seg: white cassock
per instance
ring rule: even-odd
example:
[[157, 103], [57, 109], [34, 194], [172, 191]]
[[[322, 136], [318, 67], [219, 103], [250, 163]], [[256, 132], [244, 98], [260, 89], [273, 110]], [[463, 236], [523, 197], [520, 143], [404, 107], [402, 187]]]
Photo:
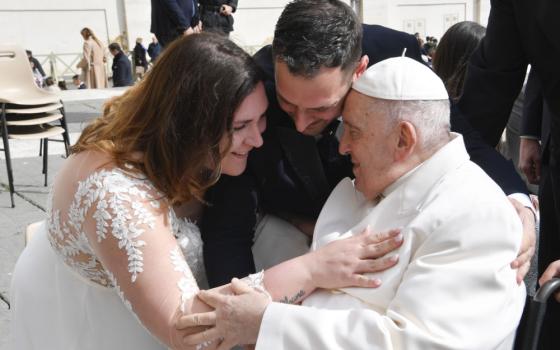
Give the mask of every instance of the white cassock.
[[384, 198], [376, 205], [364, 199], [349, 179], [341, 181], [330, 196], [318, 219], [312, 249], [316, 249], [332, 241], [360, 233], [368, 225], [376, 232], [401, 227], [405, 242], [399, 250], [399, 264], [385, 272], [371, 275], [381, 278], [383, 285], [377, 289], [349, 288], [335, 291], [318, 289], [299, 306], [271, 302], [265, 311], [257, 342], [256, 350], [297, 349], [464, 349], [511, 349], [525, 299], [525, 287], [517, 285], [514, 271], [510, 267], [520, 248], [522, 226], [517, 214], [502, 191], [480, 168], [470, 161], [461, 135], [452, 134], [452, 140], [429, 159], [394, 183], [383, 193]]

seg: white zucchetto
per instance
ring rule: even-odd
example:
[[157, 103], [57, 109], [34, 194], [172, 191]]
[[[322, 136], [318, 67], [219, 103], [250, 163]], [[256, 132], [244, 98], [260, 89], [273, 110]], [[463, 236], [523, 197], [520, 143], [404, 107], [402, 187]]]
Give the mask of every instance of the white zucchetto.
[[410, 58], [402, 56], [386, 59], [371, 66], [353, 83], [352, 88], [357, 91], [365, 95], [381, 99], [392, 100], [446, 100], [449, 98], [445, 87], [441, 79], [428, 67]]

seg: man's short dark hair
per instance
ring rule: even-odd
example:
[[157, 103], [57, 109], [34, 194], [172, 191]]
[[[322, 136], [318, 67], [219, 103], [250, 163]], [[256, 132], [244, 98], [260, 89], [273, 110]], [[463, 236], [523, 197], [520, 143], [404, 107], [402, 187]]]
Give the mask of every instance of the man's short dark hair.
[[78, 76], [77, 74], [73, 76], [72, 79], [75, 80], [79, 80], [79, 74]]
[[117, 43], [111, 43], [108, 48], [109, 48], [110, 51], [122, 51], [122, 50], [119, 44]]
[[25, 50], [27, 55], [28, 56], [32, 56], [32, 51], [30, 50]]
[[289, 71], [293, 74], [312, 77], [323, 67], [331, 68], [340, 67], [344, 71], [357, 65], [361, 56], [362, 34], [362, 26], [353, 10], [346, 4], [338, 0], [294, 0], [287, 5], [280, 16], [277, 23], [272, 46], [274, 59], [278, 59], [287, 64]]

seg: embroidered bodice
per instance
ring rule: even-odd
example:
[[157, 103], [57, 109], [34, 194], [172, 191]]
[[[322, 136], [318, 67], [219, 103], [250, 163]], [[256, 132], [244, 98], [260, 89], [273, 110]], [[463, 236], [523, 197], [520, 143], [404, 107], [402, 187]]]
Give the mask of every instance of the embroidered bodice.
[[[198, 291], [198, 287], [207, 288], [202, 256], [202, 243], [199, 229], [195, 224], [184, 219], [178, 219], [165, 198], [144, 176], [131, 173], [118, 168], [95, 170], [77, 183], [77, 187], [71, 198], [69, 193], [61, 193], [60, 182], [56, 182], [50, 194], [47, 225], [49, 242], [56, 252], [70, 268], [87, 280], [107, 288], [114, 288], [129, 309], [137, 311], [129, 301], [137, 280], [150, 268], [147, 261], [160, 264], [166, 258], [171, 270], [180, 274], [176, 284], [182, 302], [192, 297]], [[169, 246], [164, 256], [151, 256], [160, 253], [160, 241], [166, 241]], [[164, 278], [174, 278], [174, 276], [160, 276]], [[158, 281], [152, 281], [156, 286]]]

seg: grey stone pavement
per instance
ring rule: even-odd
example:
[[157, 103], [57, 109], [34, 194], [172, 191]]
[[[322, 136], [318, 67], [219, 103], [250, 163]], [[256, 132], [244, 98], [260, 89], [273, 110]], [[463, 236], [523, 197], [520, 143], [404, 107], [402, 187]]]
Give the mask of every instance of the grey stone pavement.
[[[42, 167], [42, 157], [39, 157], [39, 140], [28, 141], [10, 140], [15, 188], [15, 208], [11, 208], [6, 166], [3, 150], [0, 155], [0, 350], [13, 350], [8, 348], [10, 312], [8, 308], [10, 283], [12, 271], [18, 257], [24, 247], [24, 233], [27, 225], [44, 219], [49, 186], [44, 187], [44, 176], [41, 171]], [[82, 98], [77, 91], [69, 92], [68, 101], [64, 101], [71, 142], [75, 142], [80, 132], [87, 123], [101, 113], [102, 106], [108, 97], [103, 93], [84, 92]], [[63, 161], [63, 144], [58, 142], [49, 142], [48, 184], [50, 185], [58, 169]]]

